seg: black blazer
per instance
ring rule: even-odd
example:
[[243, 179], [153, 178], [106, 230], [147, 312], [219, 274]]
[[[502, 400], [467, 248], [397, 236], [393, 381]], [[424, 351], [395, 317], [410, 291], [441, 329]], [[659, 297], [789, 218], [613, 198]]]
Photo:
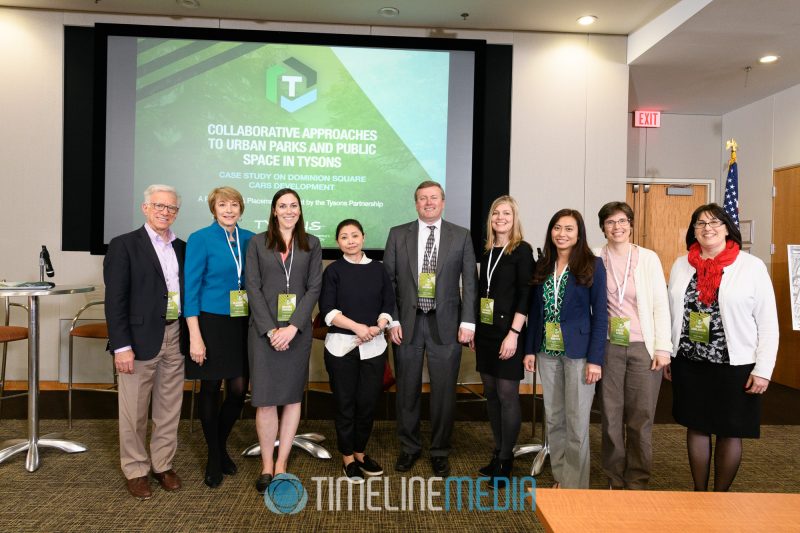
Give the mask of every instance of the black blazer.
[[[436, 267], [436, 309], [435, 318], [441, 342], [447, 344], [456, 343], [460, 322], [475, 323], [477, 277], [475, 255], [469, 231], [465, 228], [442, 220]], [[403, 345], [409, 345], [413, 338], [417, 307], [418, 273], [417, 274], [419, 221], [414, 221], [391, 228], [386, 243], [383, 262], [395, 289], [397, 313], [392, 314], [393, 318], [400, 321], [403, 331]]]
[[[498, 263], [498, 254], [499, 248], [495, 250], [492, 256], [492, 264], [497, 263], [496, 269], [493, 271], [491, 288], [489, 297], [494, 299], [494, 316], [492, 325], [484, 324], [480, 321], [479, 306], [476, 312], [478, 320], [476, 327], [476, 334], [489, 338], [502, 340], [508, 333], [516, 313], [527, 315], [530, 308], [531, 279], [533, 274], [534, 262], [532, 247], [524, 240], [508, 255], [504, 254]], [[489, 252], [484, 252], [480, 261], [480, 277], [478, 293], [478, 305], [481, 298], [485, 298], [487, 289]], [[521, 334], [520, 345], [525, 336]]]
[[[137, 230], [111, 239], [103, 264], [105, 286], [105, 310], [109, 333], [109, 346], [111, 351], [126, 346], [131, 346], [137, 360], [150, 360], [159, 353], [164, 337], [167, 302], [167, 286], [158, 257], [147, 232], [143, 226]], [[172, 244], [178, 260], [181, 289], [181, 300], [183, 300], [184, 262], [186, 242], [177, 238]], [[181, 352], [188, 355], [188, 332], [185, 321], [181, 316]]]

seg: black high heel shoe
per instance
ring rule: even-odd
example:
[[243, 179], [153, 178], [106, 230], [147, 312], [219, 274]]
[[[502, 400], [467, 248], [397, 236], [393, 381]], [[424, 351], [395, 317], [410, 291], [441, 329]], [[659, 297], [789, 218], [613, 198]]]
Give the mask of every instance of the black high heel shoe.
[[491, 476], [488, 482], [489, 488], [496, 489], [504, 489], [510, 481], [513, 468], [513, 458], [509, 459], [498, 459], [497, 466], [494, 472]]
[[497, 467], [499, 460], [499, 450], [494, 450], [490, 462], [484, 467], [477, 469], [481, 476], [487, 477], [491, 477], [494, 473]]
[[227, 453], [223, 453], [221, 459], [221, 469], [222, 473], [229, 476], [234, 475], [238, 472], [238, 468], [235, 463]]

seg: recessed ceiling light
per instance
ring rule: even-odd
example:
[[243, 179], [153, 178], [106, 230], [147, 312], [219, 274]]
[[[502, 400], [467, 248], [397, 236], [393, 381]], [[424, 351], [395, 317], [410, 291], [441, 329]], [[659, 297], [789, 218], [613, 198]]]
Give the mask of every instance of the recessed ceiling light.
[[761, 57], [759, 60], [760, 63], [771, 63], [777, 61], [779, 58], [779, 56], [773, 55], [768, 55]]
[[378, 10], [378, 14], [382, 16], [387, 18], [391, 18], [395, 17], [399, 15], [399, 11], [396, 7], [386, 6], [388, 7], [383, 7]]
[[597, 17], [593, 15], [587, 15], [579, 18], [577, 21], [580, 25], [587, 26], [592, 24], [596, 22], [597, 21]]
[[195, 9], [200, 7], [200, 4], [198, 0], [176, 0], [176, 2], [179, 6], [190, 9]]

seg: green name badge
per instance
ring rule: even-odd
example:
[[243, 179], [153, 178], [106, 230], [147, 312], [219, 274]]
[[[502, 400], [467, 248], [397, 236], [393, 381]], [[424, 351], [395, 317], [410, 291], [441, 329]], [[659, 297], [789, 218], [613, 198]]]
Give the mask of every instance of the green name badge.
[[166, 320], [177, 320], [179, 316], [179, 305], [180, 299], [178, 291], [171, 291], [167, 293], [167, 308], [165, 316]]
[[560, 323], [552, 322], [547, 322], [545, 325], [545, 346], [546, 350], [554, 352], [564, 352], [564, 342], [562, 332], [560, 327]]
[[278, 321], [288, 321], [291, 317], [296, 307], [296, 294], [287, 294], [283, 293], [278, 295]]
[[418, 293], [418, 297], [435, 299], [436, 273], [420, 273], [419, 276]]
[[609, 337], [611, 344], [622, 346], [630, 346], [630, 318], [626, 317], [610, 317], [609, 330]]
[[247, 295], [246, 291], [242, 290], [232, 290], [230, 293], [230, 317], [244, 317], [249, 315], [249, 309]]
[[493, 324], [493, 320], [494, 300], [490, 298], [480, 298], [480, 317], [481, 323], [492, 325]]
[[707, 344], [710, 338], [710, 322], [711, 318], [710, 314], [698, 312], [690, 312], [689, 323], [689, 339], [692, 341]]

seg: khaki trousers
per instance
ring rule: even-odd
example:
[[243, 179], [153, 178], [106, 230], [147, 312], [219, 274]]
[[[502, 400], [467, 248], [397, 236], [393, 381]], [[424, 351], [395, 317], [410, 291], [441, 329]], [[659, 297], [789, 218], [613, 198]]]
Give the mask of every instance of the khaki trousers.
[[652, 427], [662, 379], [662, 371], [650, 371], [652, 361], [643, 342], [633, 342], [627, 347], [606, 343], [606, 361], [600, 386], [602, 424], [602, 466], [612, 488], [646, 489], [649, 481], [652, 461]]
[[[179, 338], [180, 327], [178, 321], [166, 326], [161, 349], [155, 358], [146, 361], [134, 360], [134, 374], [120, 374], [118, 378], [119, 392], [118, 397], [119, 409], [120, 456], [122, 472], [127, 479], [145, 476], [151, 471], [163, 472], [172, 468], [172, 461], [177, 448], [177, 436], [183, 395], [184, 375], [184, 355], [180, 353]], [[152, 428], [149, 459], [146, 447], [148, 409], [152, 397]]]

